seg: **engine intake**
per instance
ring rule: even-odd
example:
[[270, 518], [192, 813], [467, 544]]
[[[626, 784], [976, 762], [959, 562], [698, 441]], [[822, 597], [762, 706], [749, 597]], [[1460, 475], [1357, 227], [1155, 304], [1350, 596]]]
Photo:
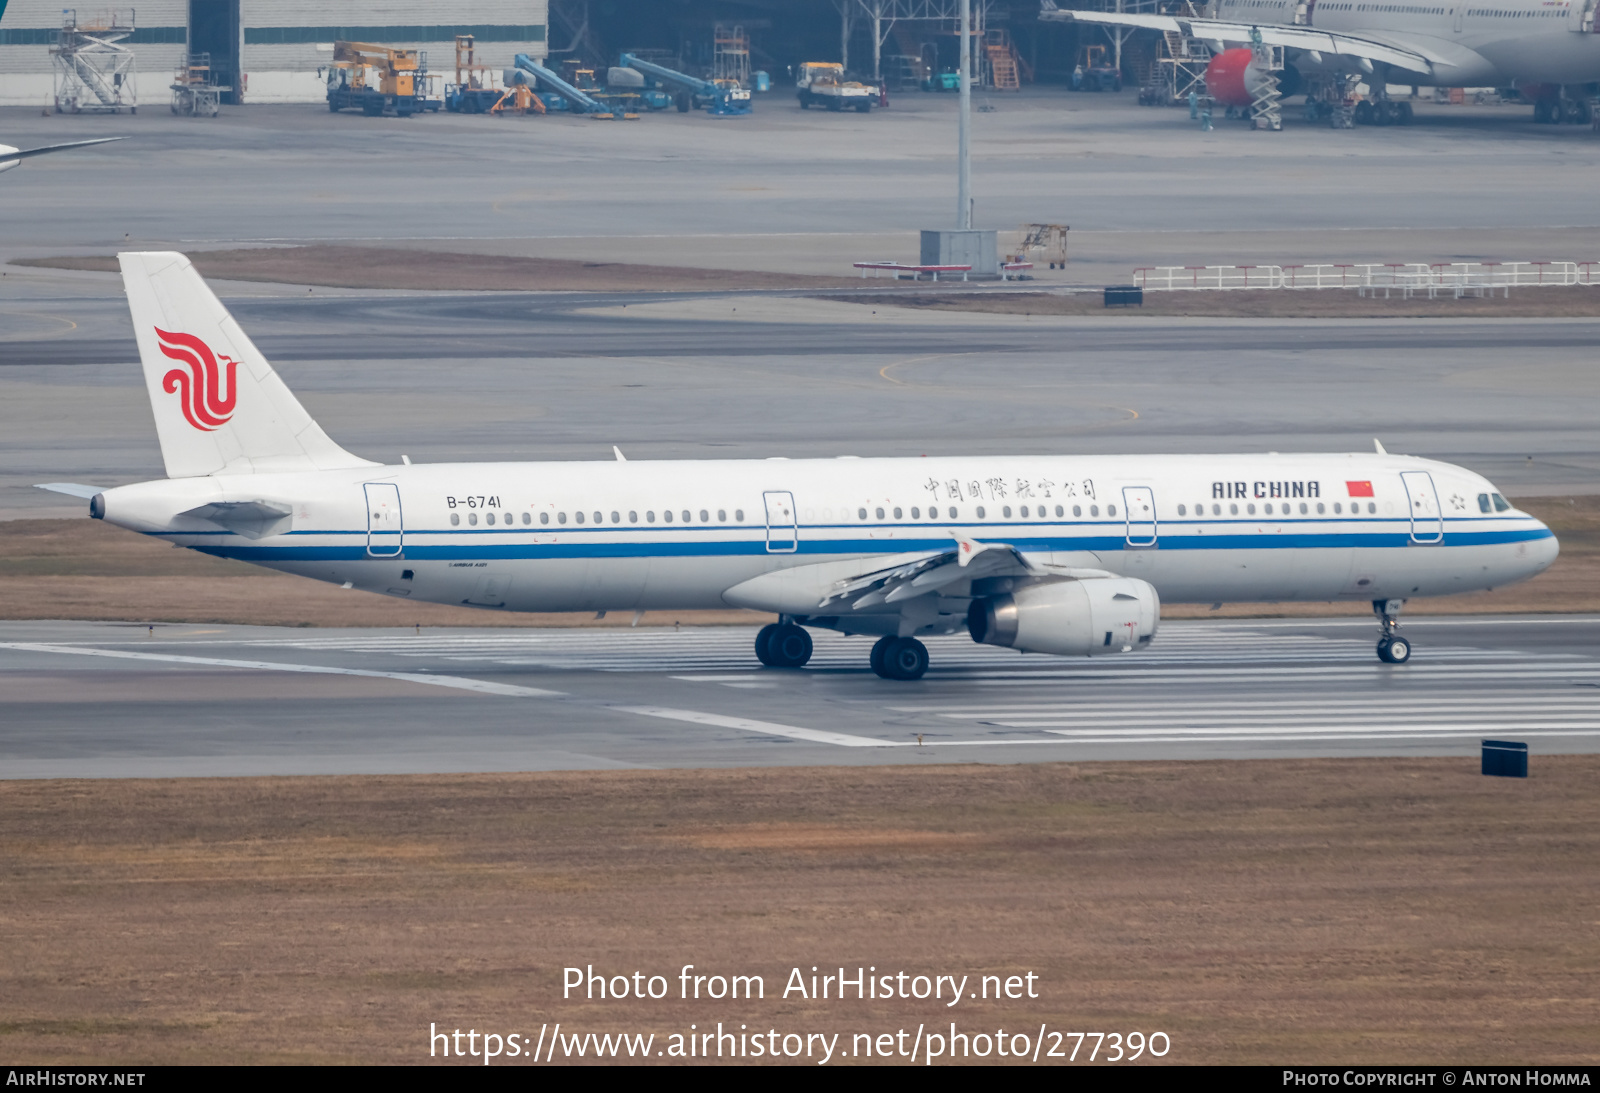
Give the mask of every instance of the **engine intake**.
[[1024, 652], [1089, 656], [1136, 651], [1146, 647], [1158, 629], [1160, 608], [1158, 592], [1149, 582], [1131, 578], [1104, 578], [1029, 585], [1010, 594], [974, 599], [968, 611], [968, 628], [975, 642], [1015, 648]]

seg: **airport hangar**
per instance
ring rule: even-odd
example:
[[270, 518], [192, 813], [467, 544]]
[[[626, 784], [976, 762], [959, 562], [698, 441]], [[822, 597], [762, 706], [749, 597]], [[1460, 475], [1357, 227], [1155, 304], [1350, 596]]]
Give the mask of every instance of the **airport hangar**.
[[[150, 103], [165, 97], [156, 93], [187, 52], [208, 53], [219, 84], [236, 89], [223, 97], [224, 104], [321, 102], [326, 89], [317, 71], [330, 62], [335, 40], [364, 41], [429, 52], [429, 71], [449, 77], [456, 34], [474, 34], [481, 61], [509, 65], [517, 53], [558, 60], [572, 58], [593, 66], [613, 65], [622, 50], [676, 57], [686, 71], [711, 68], [714, 28], [721, 23], [741, 26], [748, 34], [752, 68], [768, 70], [777, 84], [790, 66], [806, 60], [843, 60], [853, 72], [888, 71], [881, 59], [910, 55], [946, 68], [955, 66], [957, 0], [856, 0], [842, 8], [833, 0], [618, 0], [598, 5], [585, 0], [389, 0], [356, 0], [338, 5], [335, 25], [327, 5], [304, 0], [146, 0], [140, 4], [107, 8], [135, 26], [121, 42], [132, 51]], [[57, 44], [64, 18], [75, 12], [52, 0], [11, 0], [0, 8], [0, 105], [42, 105], [53, 101], [52, 46]], [[1039, 82], [1066, 82], [1083, 45], [1109, 43], [1106, 33], [1072, 24], [1039, 22], [1039, 0], [974, 0], [975, 35], [1001, 34]], [[1141, 63], [1137, 37], [1122, 47], [1129, 66]], [[80, 12], [84, 23], [101, 17], [100, 8]], [[874, 21], [880, 39], [874, 52]]]

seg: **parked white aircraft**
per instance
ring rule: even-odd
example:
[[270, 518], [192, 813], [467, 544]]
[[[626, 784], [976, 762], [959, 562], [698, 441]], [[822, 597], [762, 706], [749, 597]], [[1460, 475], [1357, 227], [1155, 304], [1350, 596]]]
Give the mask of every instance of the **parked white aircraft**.
[[918, 679], [929, 662], [917, 635], [968, 630], [976, 640], [1029, 652], [1090, 656], [1144, 650], [1156, 634], [1161, 602], [1371, 600], [1380, 620], [1379, 657], [1403, 664], [1411, 646], [1395, 629], [1405, 599], [1499, 587], [1538, 574], [1557, 557], [1558, 543], [1543, 523], [1511, 507], [1485, 478], [1453, 465], [1384, 453], [1149, 456], [1050, 456], [625, 462], [512, 463], [381, 465], [343, 451], [315, 423], [180, 253], [124, 253], [120, 260], [168, 478], [108, 489], [57, 482], [41, 487], [90, 498], [91, 516], [203, 552], [391, 596], [512, 611], [597, 611], [745, 607], [781, 615], [757, 637], [756, 656], [772, 667], [799, 667], [812, 652], [806, 626], [877, 637], [870, 664], [884, 678]]
[[[1150, 29], [1210, 42], [1220, 55], [1225, 45], [1246, 46], [1258, 29], [1264, 46], [1285, 48], [1290, 66], [1309, 79], [1346, 74], [1369, 77], [1381, 103], [1384, 83], [1457, 87], [1517, 87], [1536, 104], [1536, 121], [1588, 122], [1592, 117], [1590, 84], [1600, 79], [1600, 42], [1595, 23], [1597, 0], [1408, 0], [1374, 3], [1351, 0], [1217, 0], [1207, 8], [1212, 17], [1063, 10], [1051, 0], [1042, 0], [1041, 20], [1071, 20], [1100, 25]], [[1248, 49], [1231, 49], [1212, 63], [1223, 86], [1211, 90], [1230, 105], [1249, 105]], [[1397, 102], [1373, 120], [1405, 121], [1409, 115]]]
[[127, 137], [108, 137], [26, 149], [21, 149], [0, 143], [0, 172], [7, 171], [20, 165], [21, 160], [59, 151], [122, 140]]

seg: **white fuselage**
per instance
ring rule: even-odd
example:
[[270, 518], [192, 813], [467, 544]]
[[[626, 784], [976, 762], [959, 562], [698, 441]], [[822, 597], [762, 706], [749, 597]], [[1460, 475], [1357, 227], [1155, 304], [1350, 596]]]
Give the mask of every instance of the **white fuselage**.
[[[1306, 25], [1332, 32], [1340, 32], [1415, 49], [1436, 60], [1434, 76], [1395, 72], [1395, 82], [1450, 86], [1507, 86], [1518, 81], [1557, 84], [1585, 83], [1600, 79], [1600, 40], [1592, 31], [1594, 0], [1408, 0], [1374, 3], [1361, 0], [1317, 0], [1308, 6]], [[1295, 25], [1295, 0], [1222, 0], [1216, 6], [1216, 18], [1232, 22]], [[1297, 67], [1308, 67], [1304, 58], [1296, 60]]]
[[[747, 606], [804, 614], [793, 604], [751, 602], [727, 591], [764, 573], [821, 563], [850, 562], [842, 571], [869, 570], [876, 559], [949, 548], [956, 537], [1009, 545], [1043, 563], [1096, 569], [1145, 580], [1170, 602], [1374, 600], [1478, 591], [1531, 577], [1554, 561], [1558, 544], [1544, 524], [1506, 505], [1482, 476], [1448, 464], [1400, 455], [1037, 456], [783, 460], [442, 464], [154, 480], [104, 491], [105, 520], [205, 552], [392, 596], [520, 611], [582, 611]], [[291, 512], [271, 533], [254, 539], [182, 512], [217, 502], [263, 502]], [[955, 611], [924, 629], [952, 628]]]

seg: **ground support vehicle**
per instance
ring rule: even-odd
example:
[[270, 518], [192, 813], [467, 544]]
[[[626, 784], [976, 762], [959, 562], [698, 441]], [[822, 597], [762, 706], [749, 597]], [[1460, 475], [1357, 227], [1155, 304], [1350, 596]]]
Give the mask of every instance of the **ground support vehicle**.
[[808, 109], [813, 105], [820, 105], [833, 112], [851, 109], [866, 114], [880, 98], [881, 93], [879, 87], [861, 82], [846, 80], [843, 64], [827, 62], [806, 62], [799, 66], [796, 83], [798, 100], [802, 109]]
[[632, 69], [672, 90], [678, 111], [685, 113], [694, 108], [704, 108], [714, 116], [735, 116], [749, 114], [751, 110], [751, 92], [734, 80], [704, 80], [642, 59], [631, 53], [623, 53], [619, 60], [620, 66]]
[[380, 116], [391, 111], [399, 118], [439, 109], [442, 100], [429, 97], [425, 54], [366, 43], [335, 41], [334, 61], [324, 70], [327, 86], [326, 98], [330, 112], [359, 108], [365, 116]]

